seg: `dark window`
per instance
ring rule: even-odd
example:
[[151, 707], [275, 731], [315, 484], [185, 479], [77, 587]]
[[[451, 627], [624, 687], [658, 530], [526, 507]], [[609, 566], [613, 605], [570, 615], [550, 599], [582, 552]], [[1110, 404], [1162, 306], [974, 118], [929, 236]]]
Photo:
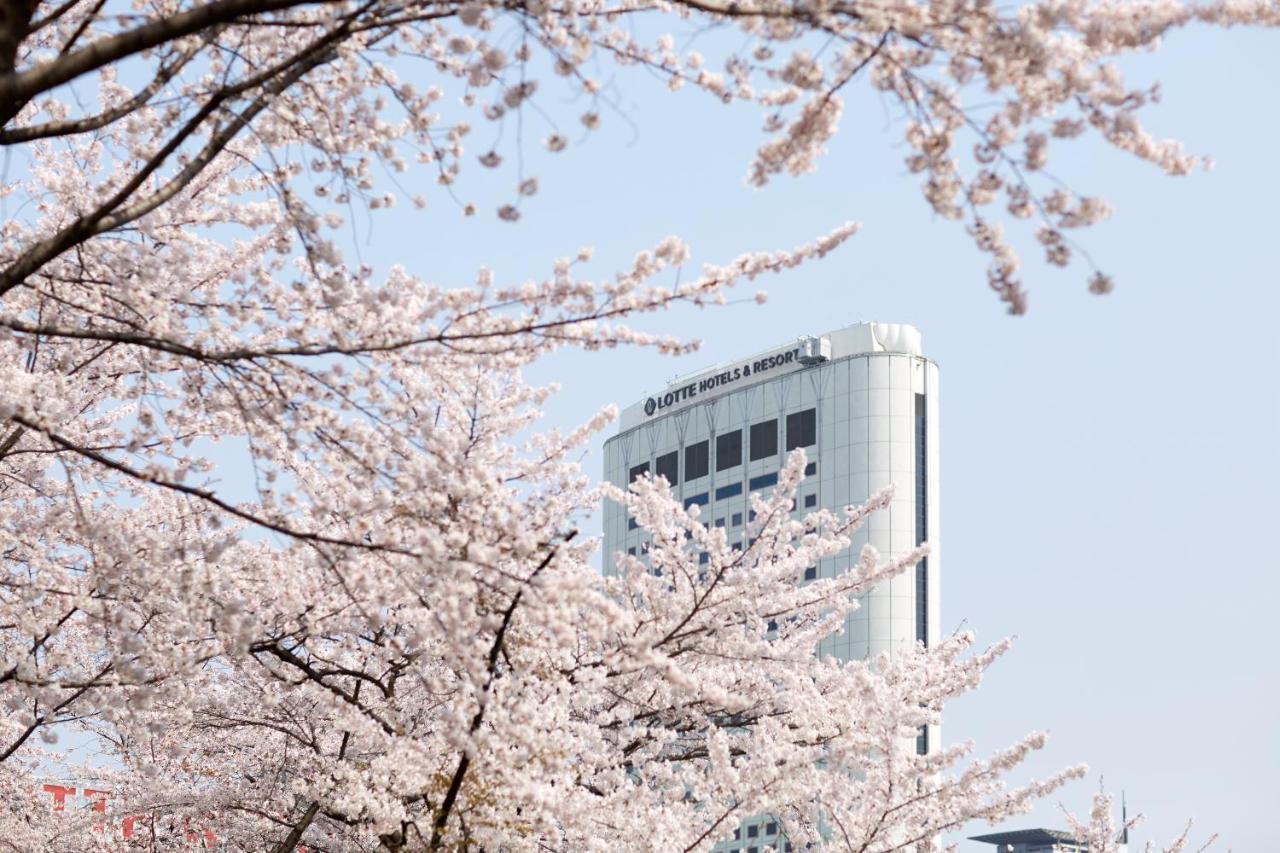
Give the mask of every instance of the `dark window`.
[[736, 527], [742, 524], [742, 513], [733, 513], [731, 519], [731, 526]]
[[699, 565], [706, 565], [709, 561], [709, 552], [700, 552], [698, 560]]
[[636, 556], [636, 547], [631, 547], [627, 549], [628, 556]]
[[721, 528], [725, 526], [725, 518], [718, 518], [715, 521], [714, 527]]
[[717, 436], [716, 441], [716, 471], [722, 471], [740, 464], [742, 460], [742, 434], [740, 429]]
[[754, 521], [756, 518], [756, 513], [754, 510], [750, 510], [749, 513], [748, 521]]
[[[914, 410], [915, 418], [914, 443], [916, 474], [915, 490], [916, 510], [915, 526], [917, 543], [923, 543], [927, 537], [928, 522], [927, 441], [927, 416], [926, 399], [923, 394], [916, 394]], [[917, 641], [928, 646], [928, 558], [922, 558], [915, 568], [916, 594], [916, 629]], [[927, 730], [922, 730], [921, 741], [917, 746], [922, 755], [928, 751]]]
[[628, 530], [632, 530], [637, 528], [637, 522], [635, 518], [630, 518], [629, 516], [628, 521]]
[[633, 482], [638, 478], [648, 472], [649, 468], [648, 462], [630, 468], [629, 482]]
[[769, 822], [766, 826], [766, 834], [772, 835], [776, 834], [778, 830], [778, 826], [776, 822]]
[[809, 462], [806, 466], [803, 474], [807, 477], [815, 474], [817, 470], [817, 462]]
[[759, 827], [756, 825], [752, 825], [747, 828], [747, 833], [748, 837], [753, 838], [758, 837], [759, 831]]
[[678, 452], [672, 452], [657, 458], [655, 465], [655, 476], [660, 477], [665, 477], [669, 485], [673, 486], [677, 485], [679, 481], [678, 464]]
[[786, 419], [786, 447], [788, 451], [800, 447], [808, 447], [816, 444], [816, 413], [814, 409], [810, 409], [788, 415]]
[[777, 621], [773, 619], [770, 619], [767, 625], [767, 631], [772, 633], [777, 631], [778, 625]]
[[817, 494], [809, 494], [804, 497], [804, 506], [807, 508], [815, 507], [817, 500]]
[[921, 726], [917, 737], [916, 750], [919, 755], [926, 755], [929, 751], [929, 743], [928, 730], [927, 726]]
[[691, 480], [706, 475], [709, 469], [709, 446], [708, 441], [702, 441], [685, 447], [685, 481]]
[[736, 840], [741, 838], [741, 830], [742, 829], [738, 828], [734, 830], [734, 839]]
[[694, 505], [707, 505], [709, 498], [709, 494], [704, 492], [685, 499], [684, 505], [686, 509]]
[[721, 500], [742, 494], [742, 486], [741, 482], [736, 482], [716, 489], [716, 500]]
[[778, 451], [777, 442], [777, 420], [775, 419], [752, 425], [750, 429], [750, 460], [754, 461], [776, 456]]
[[817, 566], [810, 566], [805, 569], [804, 576], [804, 580], [813, 580], [817, 578]]
[[776, 485], [778, 478], [777, 472], [751, 478], [749, 482], [749, 490], [755, 491]]

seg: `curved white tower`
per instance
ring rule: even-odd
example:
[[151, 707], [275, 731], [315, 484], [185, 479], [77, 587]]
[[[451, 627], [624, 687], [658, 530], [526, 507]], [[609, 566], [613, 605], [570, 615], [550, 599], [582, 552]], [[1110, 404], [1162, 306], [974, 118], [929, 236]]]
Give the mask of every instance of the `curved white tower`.
[[[892, 482], [898, 488], [889, 510], [872, 516], [849, 552], [826, 561], [816, 570], [827, 576], [847, 568], [864, 542], [869, 541], [886, 557], [900, 555], [924, 540], [931, 544], [931, 555], [911, 572], [871, 590], [839, 636], [827, 639], [821, 652], [845, 659], [864, 658], [914, 642], [935, 643], [939, 637], [938, 367], [921, 354], [919, 332], [908, 325], [863, 323], [795, 341], [676, 380], [622, 411], [619, 432], [605, 443], [605, 477], [622, 486], [646, 470], [666, 476], [685, 504], [700, 503], [705, 522], [728, 527], [731, 542], [742, 535], [749, 511], [747, 493], [771, 487], [788, 449], [805, 446], [811, 465], [797, 495], [797, 512], [822, 506], [835, 509], [864, 501], [870, 494]], [[644, 530], [633, 528], [622, 508], [608, 503], [603, 514], [606, 572], [616, 551], [641, 550]], [[921, 749], [929, 749], [928, 736], [922, 736]]]
[[[870, 590], [839, 635], [826, 639], [818, 653], [848, 660], [868, 657], [918, 642], [932, 645], [939, 639], [938, 368], [921, 353], [919, 332], [907, 325], [864, 323], [816, 336], [808, 336], [674, 381], [622, 411], [619, 433], [605, 443], [605, 477], [622, 486], [647, 470], [666, 477], [685, 504], [700, 504], [704, 522], [728, 528], [730, 542], [740, 541], [749, 518], [748, 493], [772, 487], [788, 450], [803, 446], [811, 463], [797, 494], [797, 512], [859, 504], [880, 488], [895, 482], [896, 494], [888, 510], [873, 514], [849, 550], [813, 569], [826, 576], [845, 570], [868, 540], [885, 557], [899, 556], [925, 540], [931, 544], [931, 555], [914, 570]], [[779, 823], [766, 815], [745, 819], [731, 839], [715, 845], [719, 853], [755, 853], [767, 846], [789, 852], [792, 845], [779, 835]], [[611, 571], [613, 553], [643, 551], [644, 531], [633, 526], [623, 508], [609, 502], [604, 509], [605, 571]], [[938, 733], [932, 726], [918, 735], [917, 748], [922, 753], [936, 748]]]

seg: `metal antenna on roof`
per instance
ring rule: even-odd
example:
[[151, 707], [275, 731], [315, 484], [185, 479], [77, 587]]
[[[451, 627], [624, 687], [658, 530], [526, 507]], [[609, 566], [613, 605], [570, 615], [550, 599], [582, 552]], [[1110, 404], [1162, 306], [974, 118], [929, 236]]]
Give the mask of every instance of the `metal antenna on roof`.
[[1125, 793], [1122, 788], [1122, 830], [1120, 839], [1120, 843], [1128, 844], [1128, 830], [1129, 826], [1127, 818], [1127, 805], [1125, 797]]

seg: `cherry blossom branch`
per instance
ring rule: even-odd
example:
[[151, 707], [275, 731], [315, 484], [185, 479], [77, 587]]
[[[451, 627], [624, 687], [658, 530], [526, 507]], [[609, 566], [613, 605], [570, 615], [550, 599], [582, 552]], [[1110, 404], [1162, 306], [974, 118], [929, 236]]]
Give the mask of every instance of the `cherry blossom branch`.
[[43, 435], [56, 446], [137, 481], [196, 498], [232, 516], [262, 528], [295, 539], [317, 543], [371, 551], [379, 551], [407, 555], [412, 553], [398, 546], [333, 537], [314, 531], [298, 530], [284, 523], [259, 516], [224, 501], [211, 491], [172, 481], [129, 465], [83, 445], [76, 443], [22, 415], [14, 414], [10, 419], [30, 431]]
[[78, 134], [100, 129], [134, 112], [146, 104], [189, 63], [197, 56], [201, 49], [216, 37], [216, 32], [210, 32], [203, 43], [191, 47], [177, 55], [173, 60], [163, 65], [151, 82], [129, 98], [114, 106], [95, 115], [72, 120], [54, 121], [39, 125], [5, 128], [0, 130], [0, 145], [14, 145], [51, 137]]
[[[99, 40], [69, 54], [22, 72], [14, 73], [10, 64], [8, 73], [0, 73], [0, 126], [6, 124], [32, 98], [94, 70], [155, 47], [197, 32], [250, 15], [332, 1], [328, 0], [218, 0], [171, 16], [149, 22], [132, 30]], [[4, 19], [0, 19], [0, 34], [15, 29], [11, 23], [6, 29]], [[34, 10], [35, 2], [25, 0]], [[0, 72], [6, 71], [0, 62]], [[0, 49], [5, 44], [0, 38]]]

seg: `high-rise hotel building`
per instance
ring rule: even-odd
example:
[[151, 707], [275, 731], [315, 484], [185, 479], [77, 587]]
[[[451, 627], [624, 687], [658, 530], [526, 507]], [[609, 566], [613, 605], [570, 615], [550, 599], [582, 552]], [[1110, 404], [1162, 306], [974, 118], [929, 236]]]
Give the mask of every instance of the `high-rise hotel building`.
[[[810, 463], [797, 495], [797, 513], [822, 507], [835, 510], [862, 502], [889, 482], [897, 485], [890, 508], [872, 515], [848, 550], [810, 570], [827, 577], [847, 569], [868, 540], [885, 557], [897, 556], [928, 540], [932, 553], [911, 572], [892, 579], [869, 591], [840, 634], [827, 639], [819, 653], [846, 659], [863, 658], [919, 641], [932, 645], [939, 637], [938, 368], [922, 354], [918, 330], [908, 325], [861, 323], [815, 336], [807, 336], [674, 381], [623, 410], [618, 433], [605, 443], [605, 477], [621, 486], [645, 472], [665, 476], [684, 505], [701, 504], [703, 522], [728, 528], [730, 542], [742, 541], [750, 512], [748, 494], [773, 487], [788, 450], [804, 447]], [[607, 504], [604, 511], [604, 552], [607, 571], [615, 552], [643, 553], [645, 536], [619, 505]], [[922, 735], [920, 748], [928, 750], [928, 735]]]

